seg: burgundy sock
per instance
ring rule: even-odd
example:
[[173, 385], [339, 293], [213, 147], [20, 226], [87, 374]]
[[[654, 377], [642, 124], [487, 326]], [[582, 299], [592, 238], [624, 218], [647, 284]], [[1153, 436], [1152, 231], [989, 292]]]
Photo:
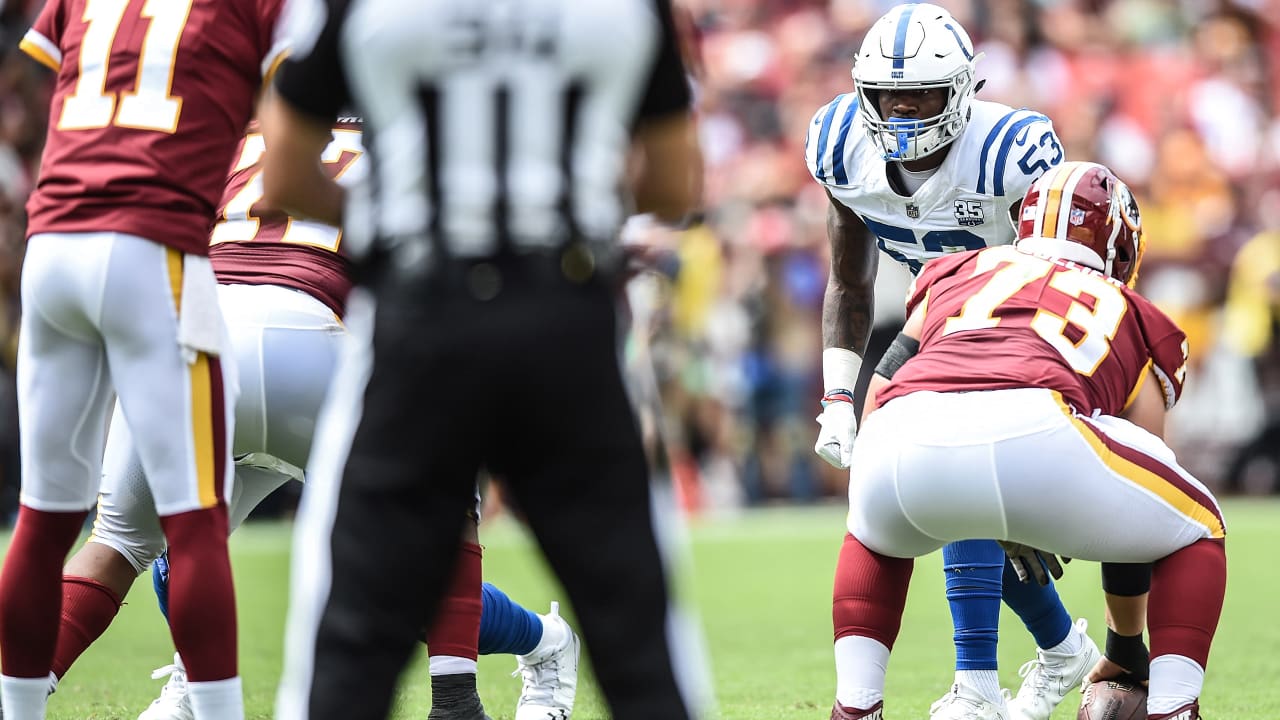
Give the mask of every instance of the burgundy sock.
[[237, 636], [236, 611], [232, 575], [227, 549], [227, 515], [225, 506], [220, 504], [214, 507], [160, 518], [169, 545], [170, 567], [170, 588], [169, 617], [174, 644], [182, 658], [190, 680], [195, 682], [224, 680], [237, 676]]
[[1202, 539], [1154, 563], [1148, 609], [1148, 622], [1151, 645], [1151, 658], [1173, 654], [1190, 658], [1206, 668], [1211, 644], [1221, 613], [1225, 591], [1227, 569], [1224, 544], [1221, 540]]
[[846, 534], [837, 563], [833, 595], [833, 622], [836, 639], [852, 635], [870, 637], [892, 649], [899, 631], [914, 561], [908, 558], [892, 558], [871, 551], [850, 534]]
[[447, 594], [442, 601], [438, 614], [425, 636], [430, 656], [453, 656], [475, 660], [478, 656], [478, 643], [482, 606], [481, 595], [482, 573], [482, 548], [473, 543], [462, 543], [457, 565]]
[[74, 576], [64, 576], [62, 583], [62, 603], [61, 620], [52, 670], [60, 680], [82, 653], [105, 632], [116, 615], [122, 602], [114, 591], [94, 579]]
[[44, 512], [21, 505], [17, 523], [0, 576], [0, 661], [5, 675], [18, 678], [42, 678], [48, 675], [52, 666], [58, 635], [62, 596], [62, 566], [86, 519], [88, 511], [62, 512]]

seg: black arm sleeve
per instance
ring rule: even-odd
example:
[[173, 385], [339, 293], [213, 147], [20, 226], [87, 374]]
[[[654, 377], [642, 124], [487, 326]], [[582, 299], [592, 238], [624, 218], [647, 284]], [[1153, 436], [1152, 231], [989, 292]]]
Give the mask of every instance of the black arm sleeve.
[[902, 366], [912, 357], [918, 353], [920, 345], [919, 341], [900, 332], [882, 357], [875, 370], [876, 373], [890, 380]]
[[645, 91], [638, 110], [637, 122], [688, 110], [691, 103], [691, 93], [673, 20], [670, 0], [653, 0], [654, 10], [660, 21], [659, 47]]
[[295, 39], [299, 49], [281, 64], [276, 76], [275, 85], [279, 95], [297, 110], [327, 124], [332, 122], [341, 109], [349, 106], [351, 97], [343, 66], [339, 44], [342, 28], [351, 0], [326, 0], [323, 4], [327, 14], [312, 44], [308, 47], [307, 38]]

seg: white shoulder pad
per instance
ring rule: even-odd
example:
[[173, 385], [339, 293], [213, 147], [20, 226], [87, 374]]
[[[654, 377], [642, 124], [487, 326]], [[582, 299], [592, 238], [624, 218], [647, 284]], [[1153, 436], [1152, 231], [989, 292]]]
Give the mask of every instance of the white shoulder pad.
[[838, 96], [818, 110], [809, 125], [806, 141], [806, 165], [816, 181], [824, 185], [847, 185], [849, 181], [850, 158], [857, 139], [854, 134], [861, 132], [858, 117], [858, 99], [856, 93], [846, 93]]

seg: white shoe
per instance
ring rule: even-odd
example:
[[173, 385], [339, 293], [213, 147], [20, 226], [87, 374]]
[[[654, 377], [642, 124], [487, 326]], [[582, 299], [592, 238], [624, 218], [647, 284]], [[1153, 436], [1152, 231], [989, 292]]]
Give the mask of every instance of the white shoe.
[[152, 672], [152, 680], [168, 676], [168, 680], [162, 689], [159, 697], [153, 701], [149, 707], [138, 716], [137, 720], [194, 720], [195, 716], [188, 696], [186, 671], [179, 655], [175, 652], [173, 664], [165, 666]]
[[1073, 626], [1071, 631], [1080, 635], [1081, 649], [1073, 656], [1037, 649], [1037, 658], [1024, 664], [1018, 672], [1024, 680], [1016, 696], [1009, 703], [1012, 720], [1049, 720], [1053, 711], [1068, 694], [1082, 686], [1089, 672], [1102, 656], [1095, 642], [1087, 634], [1087, 621], [1081, 617]]
[[1011, 720], [1007, 705], [1009, 694], [1007, 690], [1001, 690], [1001, 702], [992, 703], [981, 696], [976, 690], [958, 683], [953, 685], [948, 693], [933, 703], [930, 709], [930, 720]]
[[549, 614], [540, 616], [545, 626], [556, 624], [562, 629], [564, 639], [559, 645], [517, 657], [518, 667], [515, 674], [521, 675], [523, 682], [522, 692], [516, 709], [515, 720], [569, 720], [575, 699], [580, 649], [580, 641], [566, 621], [560, 617], [558, 603], [552, 602]]

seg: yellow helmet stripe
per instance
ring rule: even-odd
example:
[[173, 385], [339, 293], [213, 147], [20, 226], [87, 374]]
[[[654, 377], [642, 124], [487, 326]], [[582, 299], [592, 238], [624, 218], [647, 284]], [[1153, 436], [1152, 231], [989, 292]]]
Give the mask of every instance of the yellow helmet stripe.
[[[1085, 163], [1067, 163], [1055, 168], [1056, 174], [1052, 177], [1048, 187], [1045, 191], [1045, 198], [1041, 215], [1043, 226], [1039, 236], [1044, 237], [1052, 237], [1065, 240], [1068, 226], [1068, 217], [1071, 205], [1070, 199], [1079, 180], [1091, 167]], [[1066, 204], [1062, 202], [1064, 196], [1068, 198]]]

